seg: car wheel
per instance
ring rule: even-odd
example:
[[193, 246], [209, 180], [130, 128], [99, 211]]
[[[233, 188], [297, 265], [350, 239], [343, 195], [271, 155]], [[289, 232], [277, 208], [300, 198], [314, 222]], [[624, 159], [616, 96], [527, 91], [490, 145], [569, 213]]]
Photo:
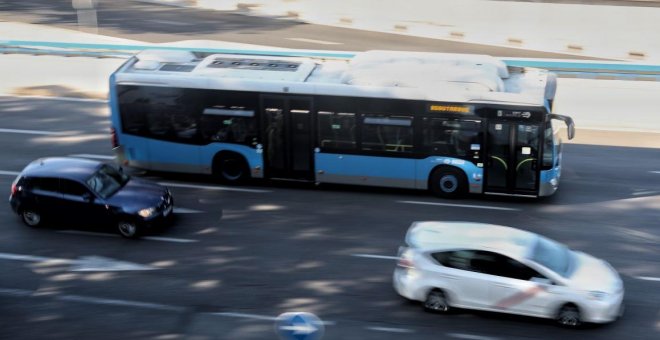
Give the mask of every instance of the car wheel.
[[435, 289], [428, 294], [423, 304], [425, 310], [432, 312], [439, 313], [447, 313], [450, 308], [446, 295], [441, 290]]
[[461, 170], [452, 168], [445, 167], [436, 169], [432, 174], [429, 182], [429, 186], [432, 192], [437, 196], [443, 198], [459, 198], [463, 196], [467, 193], [467, 180], [464, 174]]
[[578, 308], [573, 305], [568, 304], [561, 307], [557, 315], [556, 320], [560, 326], [571, 328], [575, 328], [581, 325], [580, 313]]
[[22, 220], [27, 226], [32, 227], [38, 227], [42, 222], [42, 216], [37, 210], [29, 208], [21, 210], [21, 216]]
[[129, 238], [135, 238], [139, 237], [140, 231], [139, 227], [138, 226], [135, 222], [125, 220], [121, 220], [117, 223], [117, 227], [118, 231], [122, 237]]
[[240, 184], [245, 182], [250, 176], [248, 167], [244, 159], [238, 155], [229, 154], [222, 156], [216, 160], [214, 168], [214, 173], [221, 182], [227, 184]]

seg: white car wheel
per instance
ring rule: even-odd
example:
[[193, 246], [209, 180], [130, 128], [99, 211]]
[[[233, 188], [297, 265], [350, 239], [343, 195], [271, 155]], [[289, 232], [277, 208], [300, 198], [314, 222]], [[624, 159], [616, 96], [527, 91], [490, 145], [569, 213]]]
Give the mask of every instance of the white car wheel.
[[440, 313], [447, 313], [450, 307], [446, 297], [442, 291], [438, 290], [432, 290], [427, 296], [424, 302], [424, 308], [429, 311]]

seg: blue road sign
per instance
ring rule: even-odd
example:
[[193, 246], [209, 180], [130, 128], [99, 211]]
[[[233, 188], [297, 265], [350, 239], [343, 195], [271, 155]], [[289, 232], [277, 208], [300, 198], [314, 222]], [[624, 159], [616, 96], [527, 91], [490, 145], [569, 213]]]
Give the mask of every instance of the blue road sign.
[[324, 331], [324, 326], [322, 321], [318, 317], [313, 314], [304, 312], [291, 312], [280, 314], [275, 322], [275, 331], [282, 340], [320, 340]]

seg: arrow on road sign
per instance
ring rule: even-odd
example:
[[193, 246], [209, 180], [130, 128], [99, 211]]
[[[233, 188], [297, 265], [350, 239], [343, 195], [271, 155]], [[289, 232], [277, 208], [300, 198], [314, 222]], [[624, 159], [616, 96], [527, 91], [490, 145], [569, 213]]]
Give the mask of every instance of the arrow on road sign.
[[0, 253], [0, 259], [31, 262], [50, 262], [54, 264], [70, 264], [69, 271], [125, 271], [148, 270], [158, 269], [150, 266], [123, 261], [116, 260], [109, 258], [98, 256], [84, 256], [77, 259], [66, 259], [27, 255], [7, 253]]
[[275, 325], [275, 329], [282, 340], [318, 340], [322, 337], [324, 329], [323, 322], [313, 314], [301, 312], [299, 313], [284, 313], [277, 318]]

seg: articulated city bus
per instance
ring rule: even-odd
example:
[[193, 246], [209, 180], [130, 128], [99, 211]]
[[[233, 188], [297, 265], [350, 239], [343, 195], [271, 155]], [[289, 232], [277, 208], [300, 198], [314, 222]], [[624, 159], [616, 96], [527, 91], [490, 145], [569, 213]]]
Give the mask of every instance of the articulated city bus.
[[118, 69], [110, 78], [110, 97], [113, 143], [121, 164], [129, 167], [176, 172], [211, 174], [226, 183], [238, 183], [253, 178], [300, 180], [322, 183], [333, 183], [425, 189], [441, 197], [453, 198], [469, 193], [532, 196], [551, 196], [558, 188], [561, 170], [561, 143], [552, 122], [557, 120], [566, 122], [569, 140], [575, 132], [571, 117], [550, 113], [556, 87], [555, 75], [541, 69], [509, 67], [500, 60], [489, 56], [411, 52], [372, 51], [357, 53], [352, 58], [334, 59], [148, 50], [137, 54]]

